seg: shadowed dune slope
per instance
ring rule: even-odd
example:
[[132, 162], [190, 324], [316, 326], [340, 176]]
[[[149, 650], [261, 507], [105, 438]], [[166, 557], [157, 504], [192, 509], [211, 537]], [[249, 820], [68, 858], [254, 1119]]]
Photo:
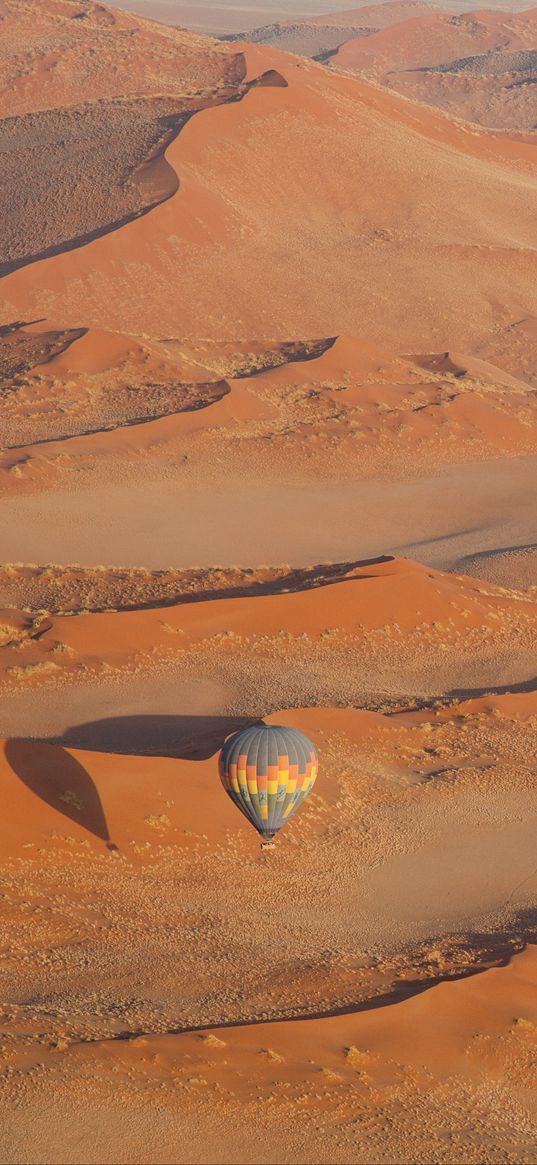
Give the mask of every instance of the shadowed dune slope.
[[[533, 1165], [535, 1129], [535, 1070], [532, 1052], [536, 1022], [537, 950], [530, 946], [506, 965], [457, 982], [442, 983], [397, 1005], [312, 1020], [208, 1029], [193, 1034], [140, 1036], [130, 1041], [60, 1046], [62, 1052], [40, 1046], [25, 1066], [22, 1053], [15, 1054], [13, 1091], [18, 1106], [6, 1115], [0, 1135], [0, 1146], [17, 1145], [17, 1161], [37, 1162], [43, 1150], [52, 1161], [68, 1153], [74, 1158], [82, 1135], [87, 1162], [115, 1165], [136, 1159], [138, 1146], [152, 1132], [145, 1158], [155, 1164], [164, 1157], [172, 1163], [222, 1159], [223, 1142], [231, 1159], [305, 1164], [314, 1160], [400, 1163], [413, 1157], [440, 1165], [454, 1152], [462, 1161], [510, 1159], [515, 1144], [518, 1165]], [[38, 1078], [39, 1112], [27, 1104], [26, 1077], [37, 1054], [41, 1064]], [[114, 1072], [114, 1091], [106, 1094], [102, 1081]], [[260, 1152], [260, 1130], [268, 1151]], [[77, 1116], [75, 1132], [72, 1111], [75, 1103]]]
[[248, 33], [231, 35], [225, 39], [232, 42], [247, 40], [252, 43], [273, 47], [283, 51], [323, 61], [330, 58], [347, 39], [370, 35], [372, 30], [366, 24], [346, 27], [336, 24], [316, 25], [306, 21], [296, 23], [288, 22], [264, 26]]
[[178, 133], [188, 117], [182, 101], [155, 99], [101, 102], [6, 119], [0, 121], [0, 148], [3, 157], [2, 190], [10, 205], [9, 215], [3, 218], [0, 234], [0, 274], [4, 275], [24, 264], [82, 242], [107, 230], [114, 229], [170, 196], [177, 188], [177, 176], [163, 158], [165, 146]]
[[[44, 738], [61, 737], [69, 723], [103, 720], [114, 708], [114, 717], [141, 716], [128, 751], [156, 751], [151, 736], [151, 717], [167, 717], [175, 707], [185, 717], [235, 716], [243, 723], [285, 703], [357, 705], [379, 708], [413, 707], [440, 697], [442, 702], [492, 692], [533, 692], [537, 667], [537, 595], [508, 590], [461, 576], [446, 575], [411, 562], [386, 556], [373, 561], [301, 572], [284, 571], [243, 573], [241, 586], [237, 570], [216, 589], [203, 592], [195, 578], [186, 579], [187, 591], [164, 606], [158, 592], [152, 604], [129, 610], [102, 610], [107, 574], [101, 571], [94, 592], [102, 613], [53, 614], [43, 608], [2, 610], [0, 664], [4, 700], [0, 725], [2, 734]], [[109, 747], [124, 748], [126, 736], [118, 720], [117, 732], [97, 738]], [[126, 573], [126, 586], [143, 593], [143, 581]], [[64, 741], [87, 745], [89, 733]], [[109, 604], [118, 584], [112, 572]], [[201, 721], [197, 738], [210, 727]], [[209, 571], [207, 585], [219, 578]], [[149, 595], [156, 583], [148, 576]], [[190, 736], [186, 720], [181, 735]]]
[[176, 194], [145, 217], [75, 252], [55, 257], [5, 277], [0, 290], [3, 311], [9, 319], [50, 317], [70, 326], [86, 325], [139, 334], [200, 335], [223, 339], [265, 335], [283, 338], [353, 332], [358, 317], [361, 331], [374, 340], [411, 351], [474, 346], [495, 325], [536, 313], [534, 226], [537, 191], [533, 142], [471, 133], [444, 118], [359, 81], [327, 73], [322, 68], [267, 49], [247, 48], [251, 79], [276, 69], [287, 87], [255, 86], [240, 103], [206, 111], [193, 117], [166, 154], [181, 183]]
[[0, 359], [7, 372], [2, 394], [4, 452], [0, 456], [0, 491], [3, 496], [70, 488], [76, 468], [79, 489], [96, 464], [111, 481], [119, 478], [118, 459], [129, 466], [151, 453], [153, 474], [185, 474], [206, 482], [222, 464], [271, 482], [276, 472], [303, 481], [366, 479], [372, 475], [409, 474], [417, 464], [427, 466], [535, 452], [537, 445], [537, 406], [533, 387], [482, 360], [448, 352], [400, 357], [358, 337], [340, 337], [281, 345], [242, 345], [153, 341], [90, 329], [52, 332], [17, 327], [0, 338]]

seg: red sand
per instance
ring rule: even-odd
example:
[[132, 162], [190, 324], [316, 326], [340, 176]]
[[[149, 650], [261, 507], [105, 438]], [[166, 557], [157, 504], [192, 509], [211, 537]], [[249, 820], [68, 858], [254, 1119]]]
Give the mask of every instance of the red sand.
[[[369, 80], [265, 47], [212, 41], [86, 0], [1, 0], [5, 157], [17, 179], [6, 207], [0, 329], [2, 567], [0, 629], [2, 815], [0, 819], [2, 1038], [0, 1042], [0, 1157], [8, 1162], [326, 1162], [533, 1165], [535, 1145], [535, 907], [537, 596], [535, 516], [537, 297], [535, 273], [536, 159], [534, 133], [481, 129], [382, 88], [377, 70], [450, 61], [450, 52], [531, 51], [534, 14], [481, 13], [454, 19], [421, 3], [373, 6], [322, 20], [378, 20], [379, 33], [348, 43], [334, 65], [374, 71]], [[217, 753], [229, 731], [261, 720], [293, 726], [311, 736], [322, 761], [315, 791], [269, 852], [226, 796], [217, 775]], [[141, 160], [121, 129], [136, 109], [154, 147]], [[530, 117], [528, 100], [512, 98], [509, 116]]]

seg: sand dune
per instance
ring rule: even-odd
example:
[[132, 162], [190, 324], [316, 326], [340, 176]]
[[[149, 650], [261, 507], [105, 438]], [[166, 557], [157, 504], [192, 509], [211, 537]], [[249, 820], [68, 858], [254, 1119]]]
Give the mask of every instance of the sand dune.
[[[38, 1160], [43, 1145], [75, 1155], [65, 1117], [76, 1097], [86, 1159], [133, 1160], [141, 1128], [131, 1115], [141, 1104], [153, 1147], [145, 1157], [201, 1160], [220, 1143], [247, 1156], [258, 1137], [257, 1113], [270, 1093], [268, 1159], [311, 1160], [311, 1145], [344, 1161], [351, 1152], [365, 1159], [381, 1147], [386, 1161], [409, 1144], [434, 1146], [440, 1108], [462, 1130], [482, 1087], [488, 1131], [496, 1146], [515, 1133], [527, 1160], [523, 1131], [534, 1118], [529, 1068], [535, 1023], [534, 951], [517, 956], [508, 967], [418, 993], [429, 984], [500, 962], [521, 946], [520, 927], [530, 932], [535, 801], [527, 725], [505, 737], [501, 719], [469, 712], [450, 721], [433, 714], [420, 725], [347, 709], [281, 711], [273, 719], [305, 729], [324, 750], [324, 772], [307, 813], [293, 823], [270, 858], [259, 857], [257, 840], [219, 788], [214, 758], [194, 762], [105, 755], [11, 742], [0, 762], [6, 804], [0, 827], [3, 861], [4, 976], [10, 1000], [4, 1023], [2, 1058], [10, 1065], [1, 1142], [16, 1160]], [[280, 911], [259, 916], [259, 880], [269, 871], [272, 895], [282, 891]], [[170, 1131], [189, 1130], [194, 1117], [202, 1123], [190, 1150], [165, 1152]], [[385, 1124], [395, 1088], [408, 1114], [409, 1128]], [[307, 880], [318, 887], [315, 910], [283, 888]], [[19, 920], [22, 896], [33, 926], [21, 961]], [[477, 1154], [482, 1129], [468, 1118], [471, 1133], [460, 1133], [465, 1152]], [[119, 1102], [129, 1117], [128, 1139], [118, 1148]], [[503, 1074], [501, 1111], [487, 1092]], [[244, 1106], [257, 1117], [251, 1135], [242, 1133]], [[508, 1119], [503, 1116], [507, 1086], [518, 1100]], [[207, 907], [217, 874], [219, 887], [217, 914]], [[239, 860], [243, 871], [239, 896], [232, 875]], [[452, 932], [465, 916], [468, 935], [457, 939]], [[298, 930], [301, 943], [301, 963], [294, 957]], [[56, 1116], [43, 1128], [40, 1110]], [[114, 1100], [105, 1082], [115, 1073]], [[374, 1006], [410, 996], [393, 1007]]]
[[336, 63], [343, 67], [363, 71], [378, 79], [398, 69], [415, 69], [448, 64], [458, 58], [478, 56], [496, 49], [507, 50], [530, 49], [534, 47], [537, 28], [537, 10], [511, 15], [494, 12], [471, 13], [454, 16], [441, 12], [419, 12], [411, 19], [398, 23], [393, 27], [384, 27], [361, 44], [357, 42], [344, 44], [337, 54]]
[[330, 60], [345, 43], [358, 37], [370, 35], [378, 30], [434, 10], [435, 6], [427, 3], [423, 0], [391, 0], [393, 2], [362, 6], [348, 12], [338, 12], [306, 17], [296, 21], [287, 20], [265, 25], [261, 27], [228, 35], [224, 40], [235, 41], [246, 40], [323, 61]]
[[166, 94], [191, 93], [220, 84], [229, 66], [229, 81], [233, 79], [236, 61], [226, 55], [226, 48], [193, 33], [186, 34], [98, 3], [83, 3], [82, 16], [78, 15], [71, 0], [48, 0], [37, 7], [23, 0], [3, 0], [1, 57], [2, 63], [2, 116], [25, 114], [32, 111], [67, 107], [96, 99], [124, 98]]
[[[537, 416], [533, 387], [480, 359], [445, 353], [400, 357], [356, 336], [280, 345], [255, 344], [250, 352], [230, 344], [147, 341], [88, 329], [46, 333], [39, 342], [31, 329], [19, 328], [5, 335], [5, 363], [13, 378], [4, 402], [4, 453], [0, 455], [0, 494], [6, 496], [72, 488], [74, 473], [78, 492], [90, 484], [97, 468], [102, 481], [116, 482], [120, 463], [129, 474], [146, 475], [149, 456], [154, 476], [204, 482], [237, 463], [260, 483], [281, 475], [298, 482], [349, 481], [413, 474], [418, 463], [422, 473], [441, 464], [534, 453], [537, 447]], [[51, 346], [48, 359], [37, 349], [39, 363], [31, 368], [31, 355], [38, 343]]]
[[[460, 349], [472, 352], [496, 319], [504, 329], [522, 314], [535, 315], [535, 282], [533, 268], [534, 172], [532, 143], [473, 132], [358, 80], [328, 74], [321, 68], [259, 47], [246, 50], [252, 79], [274, 68], [287, 81], [286, 87], [253, 87], [243, 101], [195, 115], [166, 153], [180, 180], [178, 193], [148, 215], [75, 252], [57, 256], [6, 277], [2, 284], [3, 314], [12, 319], [46, 316], [63, 321], [61, 326], [87, 326], [139, 333], [200, 336], [201, 328], [215, 339], [275, 336], [285, 339], [354, 331], [357, 317], [366, 336], [400, 351]], [[266, 182], [266, 173], [285, 172], [285, 186]], [[249, 183], [243, 183], [244, 151], [248, 150]], [[498, 317], [489, 300], [493, 284], [495, 301], [503, 304]], [[116, 292], [111, 302], [107, 289], [112, 284]], [[416, 168], [423, 176], [416, 190]], [[277, 258], [285, 250], [284, 268]], [[368, 172], [367, 186], [359, 177]]]
[[146, 569], [88, 568], [61, 565], [44, 567], [4, 564], [0, 570], [0, 601], [3, 606], [15, 608], [45, 609], [54, 614], [102, 612], [109, 610], [139, 610], [150, 607], [219, 599], [287, 594], [317, 588], [351, 578], [355, 570], [368, 563], [333, 563], [294, 569], [287, 566], [258, 568], [221, 568], [151, 571]]
[[[331, 340], [306, 343], [229, 345], [203, 342], [139, 339], [135, 337], [84, 328], [63, 332], [43, 332], [43, 324], [11, 327], [0, 341], [0, 358], [11, 387], [4, 397], [4, 446], [11, 451], [23, 446], [57, 444], [60, 438], [107, 431], [202, 408], [232, 392], [232, 381], [239, 381], [234, 389], [233, 407], [227, 418], [233, 431], [233, 412], [246, 422], [248, 394], [243, 393], [240, 381], [262, 369], [295, 360], [301, 362], [331, 344]], [[65, 456], [85, 448], [87, 458], [107, 450], [107, 443], [91, 442], [81, 446], [66, 444], [55, 451], [65, 462]], [[136, 433], [135, 443], [154, 445], [160, 433], [150, 428]], [[27, 448], [22, 459], [26, 463], [36, 456], [47, 457], [55, 449], [34, 450]], [[192, 422], [187, 422], [168, 437], [190, 436]], [[263, 408], [250, 400], [251, 422], [263, 414]], [[12, 451], [7, 459], [9, 465], [21, 460]], [[226, 409], [222, 409], [217, 421], [222, 426], [226, 420]], [[161, 444], [166, 436], [166, 426], [162, 426]], [[212, 428], [209, 420], [201, 428]]]
[[383, 27], [365, 40], [347, 38], [330, 58], [333, 67], [362, 73], [411, 98], [437, 106], [459, 117], [490, 127], [533, 131], [537, 114], [534, 91], [537, 39], [537, 12], [532, 9], [523, 13], [470, 12], [455, 16], [442, 12], [421, 13], [390, 28]]
[[[7, 606], [0, 617], [4, 645], [0, 660], [4, 701], [0, 731], [6, 735], [55, 737], [82, 715], [87, 723], [100, 721], [112, 703], [129, 705], [134, 712], [166, 716], [173, 697], [184, 705], [184, 738], [191, 738], [191, 717], [235, 716], [244, 722], [286, 703], [411, 707], [445, 694], [452, 700], [491, 691], [534, 689], [537, 668], [535, 637], [537, 614], [535, 590], [523, 593], [423, 568], [414, 562], [386, 557], [380, 560], [317, 571], [308, 584], [308, 573], [275, 572], [276, 578], [244, 577], [237, 598], [223, 586], [216, 599], [202, 589], [168, 601], [165, 607], [155, 604], [118, 612], [109, 610], [63, 615], [34, 605], [33, 614]], [[517, 659], [512, 659], [512, 639], [517, 639]], [[209, 729], [201, 719], [197, 737]], [[101, 591], [106, 590], [106, 575], [100, 574]], [[89, 728], [81, 738], [87, 744]]]

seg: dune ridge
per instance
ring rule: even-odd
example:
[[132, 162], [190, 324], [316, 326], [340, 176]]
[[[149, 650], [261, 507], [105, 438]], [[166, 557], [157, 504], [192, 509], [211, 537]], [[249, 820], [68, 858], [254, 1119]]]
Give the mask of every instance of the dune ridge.
[[[54, 1131], [29, 1118], [27, 1103], [21, 1101], [27, 1124], [21, 1145], [29, 1160], [40, 1137], [52, 1154], [59, 1144], [71, 1146], [74, 1133], [58, 1109], [55, 1094], [71, 1071], [70, 1098], [77, 1103], [78, 1119], [90, 1157], [99, 1152], [99, 1127], [106, 1129], [105, 1161], [129, 1156], [142, 1132], [138, 1114], [140, 1091], [144, 1090], [154, 1133], [173, 1162], [178, 1136], [190, 1143], [201, 1121], [207, 1155], [219, 1152], [222, 1124], [229, 1128], [230, 1146], [238, 1154], [255, 1152], [257, 1127], [241, 1122], [245, 1104], [264, 1108], [263, 1131], [282, 1160], [305, 1161], [326, 1152], [341, 1162], [359, 1147], [364, 1158], [386, 1161], [403, 1157], [407, 1130], [412, 1124], [416, 1153], [431, 1153], [431, 1129], [437, 1129], [432, 1150], [439, 1159], [446, 1156], [446, 1145], [455, 1141], [455, 1151], [477, 1161], [484, 1127], [506, 1155], [516, 1139], [521, 1163], [531, 1162], [533, 1151], [528, 1126], [532, 1112], [530, 1051], [534, 1019], [532, 1002], [535, 974], [535, 949], [529, 948], [507, 966], [464, 982], [442, 985], [411, 1001], [354, 1017], [275, 1025], [268, 1029], [212, 1030], [198, 1036], [142, 1037], [121, 1049], [125, 1079], [117, 1083], [114, 1102], [104, 1095], [102, 1078], [114, 1060], [106, 1046], [42, 1052], [42, 1071], [36, 1083], [40, 1098], [56, 1114]], [[506, 1073], [509, 1105], [501, 1104], [485, 1077], [478, 1052], [485, 1044], [497, 1070]], [[480, 1091], [473, 1118], [455, 1132], [472, 1086]], [[360, 1135], [349, 1115], [349, 1107], [360, 1117]], [[425, 1101], [419, 1092], [422, 1077], [429, 1081]], [[410, 1049], [408, 1028], [420, 1034]]]
[[[226, 462], [251, 469], [257, 480], [273, 478], [276, 465], [303, 481], [323, 478], [342, 481], [412, 472], [418, 459], [421, 467], [533, 453], [536, 448], [535, 400], [532, 385], [479, 358], [443, 353], [401, 357], [359, 337], [342, 336], [294, 343], [237, 345], [143, 340], [90, 329], [35, 334], [33, 329], [15, 328], [4, 336], [4, 365], [13, 378], [4, 398], [4, 448], [0, 458], [0, 492], [10, 497], [56, 488], [69, 490], [72, 473], [90, 475], [98, 463], [101, 474], [117, 478], [119, 461], [142, 459], [157, 449], [168, 474], [206, 481]], [[37, 345], [52, 344], [46, 358]], [[29, 354], [36, 348], [38, 363], [33, 366]]]
[[[187, 713], [200, 715], [199, 732], [203, 734], [206, 718], [222, 715], [254, 720], [281, 705], [283, 692], [288, 704], [358, 706], [379, 709], [415, 708], [437, 699], [439, 707], [495, 691], [532, 692], [535, 686], [536, 589], [520, 592], [424, 568], [407, 560], [386, 556], [371, 562], [325, 566], [314, 571], [292, 572], [287, 567], [269, 571], [188, 573], [185, 593], [170, 595], [162, 607], [161, 591], [153, 601], [111, 610], [97, 597], [107, 591], [107, 572], [89, 573], [89, 608], [58, 614], [36, 603], [22, 609], [6, 605], [1, 615], [2, 647], [0, 661], [6, 734], [40, 738], [55, 737], [68, 716], [74, 719], [84, 708], [87, 719], [99, 720], [112, 701], [142, 709], [149, 692], [148, 715], [163, 700], [182, 700]], [[126, 572], [111, 573], [111, 595]], [[515, 661], [509, 649], [515, 637], [518, 647]], [[127, 585], [143, 585], [137, 578], [127, 575]], [[43, 711], [48, 708], [48, 731], [44, 728]], [[26, 701], [32, 691], [31, 715]]]
[[[250, 82], [240, 85], [245, 71], [242, 55], [238, 53], [235, 84], [215, 90], [204, 96], [179, 101], [113, 102], [69, 109], [62, 120], [62, 111], [26, 115], [23, 119], [4, 119], [0, 127], [7, 142], [0, 143], [12, 166], [5, 168], [3, 177], [10, 189], [12, 209], [8, 231], [0, 242], [0, 278], [27, 266], [86, 245], [149, 213], [176, 194], [179, 188], [179, 178], [165, 157], [167, 149], [194, 115], [202, 111], [242, 99], [253, 84], [278, 86], [285, 83], [273, 69]], [[41, 186], [30, 200], [27, 194], [25, 136], [43, 142], [43, 160], [36, 156], [36, 145], [28, 146]], [[80, 217], [80, 233], [70, 238], [60, 237], [64, 224]], [[83, 155], [78, 159], [70, 135], [79, 144], [86, 133], [92, 161]], [[45, 163], [50, 152], [62, 176], [59, 184]], [[65, 171], [67, 163], [75, 169], [66, 192]], [[132, 135], [131, 157], [128, 152], [127, 133]], [[93, 158], [99, 157], [100, 169], [96, 172]], [[16, 140], [16, 150], [9, 149], [12, 138]], [[39, 223], [44, 223], [44, 233], [39, 232]]]
[[329, 59], [330, 66], [365, 75], [408, 97], [440, 108], [459, 118], [488, 127], [515, 131], [534, 130], [537, 116], [534, 93], [536, 34], [536, 10], [531, 8], [523, 12], [479, 11], [463, 12], [455, 16], [446, 11], [421, 12], [392, 26], [373, 31], [366, 46], [356, 38], [347, 37]]
[[[358, 80], [341, 77], [267, 49], [245, 48], [253, 81], [271, 69], [285, 77], [287, 88], [252, 87], [241, 102], [208, 110], [191, 119], [166, 154], [180, 181], [180, 191], [150, 214], [78, 250], [75, 261], [66, 253], [9, 275], [2, 282], [3, 309], [10, 319], [21, 318], [21, 301], [35, 318], [46, 313], [68, 326], [112, 327], [119, 331], [199, 335], [199, 315], [205, 319], [204, 331], [217, 340], [267, 334], [284, 339], [303, 335], [352, 333], [357, 312], [370, 339], [411, 351], [431, 343], [431, 350], [467, 345], [471, 353], [490, 327], [491, 311], [486, 290], [492, 277], [509, 302], [506, 281], [516, 290], [518, 310], [535, 315], [530, 222], [535, 179], [532, 143], [503, 135], [469, 134], [463, 127]], [[296, 240], [309, 262], [293, 263], [292, 245], [284, 285], [274, 253], [283, 245], [281, 203], [261, 177], [271, 169], [270, 154], [275, 148], [284, 165]], [[418, 239], [401, 208], [407, 205], [413, 163], [427, 170], [434, 156], [435, 175], [420, 185], [422, 233]], [[306, 141], [302, 120], [307, 110], [324, 125], [325, 148], [322, 183], [313, 175], [314, 136]], [[305, 181], [319, 227], [323, 223], [323, 244], [310, 232], [305, 239], [302, 216]], [[345, 265], [334, 261], [342, 240], [331, 238], [328, 208], [335, 196], [340, 212], [337, 231], [347, 239]], [[134, 253], [150, 292], [142, 304], [129, 271]], [[409, 264], [414, 274], [411, 309], [403, 311], [394, 290], [408, 281]], [[121, 313], [111, 305], [104, 312], [105, 282], [111, 279], [121, 293]], [[366, 199], [356, 176], [356, 164], [367, 167], [372, 184]], [[247, 191], [241, 179], [244, 143], [248, 142], [251, 182]], [[214, 244], [211, 279], [200, 277], [210, 239]], [[342, 150], [342, 135], [360, 142], [360, 159]], [[471, 315], [461, 312], [460, 280], [474, 302]], [[435, 280], [442, 283], [443, 318], [430, 307], [436, 299]], [[388, 179], [394, 196], [389, 208], [379, 196]], [[319, 289], [313, 305], [304, 291], [313, 276]], [[220, 288], [229, 305], [223, 314], [213, 295]], [[388, 262], [391, 274], [390, 313], [385, 311]], [[377, 194], [383, 221], [376, 223], [372, 204]], [[379, 120], [382, 127], [382, 157], [375, 145]], [[338, 172], [338, 195], [332, 188], [330, 172]], [[39, 287], [46, 282], [46, 309]], [[476, 266], [471, 276], [467, 265], [470, 255]], [[215, 137], [222, 143], [216, 153], [211, 145]], [[163, 295], [163, 280], [174, 290]], [[252, 126], [265, 128], [252, 138]], [[467, 200], [468, 183], [473, 193], [471, 205]], [[287, 215], [285, 236], [292, 225]], [[170, 300], [180, 305], [171, 313]]]

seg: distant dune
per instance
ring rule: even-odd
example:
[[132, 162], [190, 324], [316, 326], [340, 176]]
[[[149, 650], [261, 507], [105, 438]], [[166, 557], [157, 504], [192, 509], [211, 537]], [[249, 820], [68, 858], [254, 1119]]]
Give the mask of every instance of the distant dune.
[[350, 11], [333, 12], [317, 17], [311, 15], [296, 21], [281, 21], [248, 31], [247, 37], [242, 33], [232, 34], [223, 39], [238, 41], [242, 39], [321, 60], [330, 60], [341, 46], [357, 37], [372, 35], [377, 30], [400, 22], [415, 16], [422, 12], [434, 11], [434, 6], [423, 0], [388, 0], [388, 3], [359, 7]]
[[[113, 6], [131, 11], [143, 16], [214, 36], [248, 31], [260, 25], [298, 17], [302, 19], [320, 13], [330, 13], [334, 5], [330, 0], [238, 0], [166, 0], [113, 0]], [[356, 7], [354, 0], [343, 0], [343, 9]], [[336, 0], [336, 6], [341, 8], [340, 1]]]
[[[535, 9], [501, 11], [495, 5], [484, 11], [471, 4], [453, 14], [453, 4], [430, 4], [420, 0], [390, 0], [376, 5], [364, 6], [348, 11], [279, 22], [248, 31], [247, 39], [316, 59], [337, 70], [359, 73], [411, 98], [437, 106], [457, 116], [488, 127], [532, 131], [537, 123], [537, 109], [535, 105], [535, 55], [537, 51]], [[241, 33], [226, 38], [239, 41]]]
[[534, 82], [537, 78], [537, 9], [521, 13], [481, 12], [452, 16], [442, 13], [425, 14], [372, 34], [366, 46], [349, 37], [330, 59], [334, 67], [358, 72], [371, 77], [408, 96], [440, 107], [460, 117], [489, 126], [532, 131], [537, 123]]
[[[298, 23], [334, 23], [333, 16], [337, 16], [340, 25], [348, 21], [353, 22], [354, 12], [360, 9], [355, 0], [308, 0], [227, 0], [149, 0], [112, 0], [112, 6], [133, 12], [139, 15], [213, 36], [247, 33], [266, 25]], [[461, 6], [460, 0], [446, 0], [437, 7], [454, 11], [483, 8], [479, 0]], [[361, 7], [370, 11], [399, 4], [400, 0], [379, 0], [378, 4], [366, 4]], [[533, 0], [512, 0], [509, 7], [512, 12], [532, 7]], [[486, 9], [503, 9], [502, 0], [491, 0]]]

